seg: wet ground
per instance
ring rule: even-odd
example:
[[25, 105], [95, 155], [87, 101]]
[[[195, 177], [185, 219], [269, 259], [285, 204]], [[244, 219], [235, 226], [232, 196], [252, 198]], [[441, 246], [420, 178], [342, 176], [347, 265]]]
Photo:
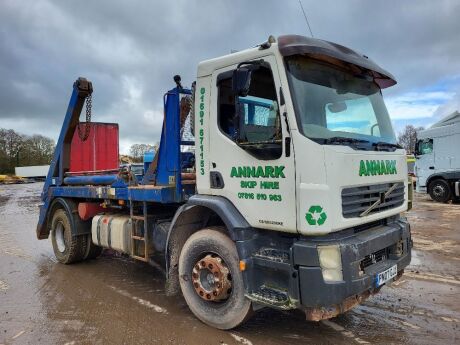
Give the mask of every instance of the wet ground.
[[0, 186], [0, 344], [210, 344], [214, 345], [299, 344], [460, 344], [460, 206], [435, 203], [425, 196], [418, 196], [413, 210], [407, 215], [411, 222], [415, 247], [413, 262], [402, 279], [390, 286], [383, 287], [380, 293], [346, 314], [330, 320], [317, 323], [305, 321], [302, 313], [261, 310], [242, 327], [228, 332], [216, 330], [203, 324], [192, 315], [182, 298], [167, 298], [164, 292], [164, 277], [161, 271], [153, 267], [118, 256], [106, 255], [92, 261], [67, 266], [56, 263], [49, 240], [37, 241], [35, 235], [41, 182], [36, 184]]

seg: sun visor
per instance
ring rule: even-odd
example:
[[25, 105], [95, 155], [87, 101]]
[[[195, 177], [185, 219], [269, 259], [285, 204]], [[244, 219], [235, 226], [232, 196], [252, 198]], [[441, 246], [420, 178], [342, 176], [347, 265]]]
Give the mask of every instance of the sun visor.
[[298, 55], [300, 54], [307, 55], [317, 60], [321, 60], [339, 66], [353, 68], [353, 65], [365, 69], [369, 71], [380, 88], [386, 88], [395, 85], [396, 81], [393, 75], [380, 67], [367, 57], [341, 45], [327, 41], [298, 35], [283, 35], [278, 38], [278, 47], [281, 55], [286, 56]]

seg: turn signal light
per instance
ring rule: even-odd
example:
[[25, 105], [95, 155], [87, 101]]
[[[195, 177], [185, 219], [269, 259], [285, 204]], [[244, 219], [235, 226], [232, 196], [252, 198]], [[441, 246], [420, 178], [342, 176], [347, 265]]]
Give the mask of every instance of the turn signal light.
[[240, 271], [245, 271], [246, 269], [246, 265], [245, 261], [241, 260], [239, 262], [239, 267]]

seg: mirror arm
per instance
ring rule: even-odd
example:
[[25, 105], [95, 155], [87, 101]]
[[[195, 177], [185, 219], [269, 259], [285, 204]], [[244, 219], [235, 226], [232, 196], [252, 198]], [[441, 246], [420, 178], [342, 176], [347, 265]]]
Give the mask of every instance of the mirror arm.
[[288, 120], [287, 113], [285, 110], [283, 113], [283, 116], [285, 120], [287, 132], [290, 134], [290, 128]]
[[285, 104], [285, 100], [283, 91], [282, 87], [279, 88], [280, 98], [280, 104], [281, 106]]
[[242, 140], [241, 134], [242, 122], [244, 119], [241, 115], [241, 109], [238, 95], [235, 95], [235, 101], [234, 99], [235, 109], [235, 113], [233, 121], [234, 129], [234, 138], [233, 138], [237, 143]]

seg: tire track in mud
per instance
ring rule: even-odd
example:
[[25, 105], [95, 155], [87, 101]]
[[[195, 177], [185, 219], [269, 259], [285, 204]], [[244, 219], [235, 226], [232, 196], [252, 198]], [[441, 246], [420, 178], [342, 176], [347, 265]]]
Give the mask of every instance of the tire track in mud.
[[244, 345], [253, 345], [253, 343], [249, 340], [243, 337], [236, 334], [229, 332], [230, 336], [236, 340], [238, 342]]
[[153, 310], [154, 311], [158, 313], [167, 314], [168, 314], [168, 311], [164, 308], [155, 304], [154, 304], [147, 300], [138, 297], [133, 295], [129, 292], [125, 290], [120, 289], [113, 286], [109, 286], [110, 288], [119, 294], [123, 296], [131, 299], [135, 301], [139, 304]]
[[422, 317], [428, 320], [434, 321], [451, 323], [455, 324], [460, 323], [460, 320], [452, 316], [440, 315], [434, 313], [430, 310], [422, 307], [411, 307], [407, 308], [401, 307], [397, 309], [386, 304], [382, 304], [381, 302], [376, 302], [366, 301], [364, 305], [360, 306], [358, 310], [352, 310], [351, 313], [359, 315], [365, 315], [369, 318], [376, 318], [380, 322], [383, 320], [402, 330], [405, 329], [402, 325], [415, 329], [420, 329], [423, 327], [415, 324], [417, 320], [412, 318], [411, 322], [409, 322], [407, 316], [409, 315], [413, 317]]
[[416, 271], [420, 273], [409, 272], [404, 272], [404, 276], [416, 279], [426, 280], [435, 282], [439, 283], [443, 283], [456, 285], [460, 285], [460, 280], [453, 276], [445, 276], [437, 274], [426, 272], [422, 272]]
[[7, 291], [9, 288], [8, 284], [4, 281], [0, 280], [0, 291]]
[[[7, 224], [4, 224], [5, 228], [0, 231], [0, 255], [7, 255], [31, 261], [32, 257], [24, 252], [24, 251], [17, 243], [14, 238], [14, 234], [10, 232], [6, 229]], [[1, 214], [3, 219], [7, 219], [14, 215], [14, 216], [18, 215], [19, 211], [21, 208], [18, 202], [20, 198], [24, 198], [26, 193], [30, 192], [29, 190], [21, 191], [15, 193], [11, 193], [7, 195], [7, 202], [4, 203]], [[17, 224], [12, 224], [9, 226], [17, 226]]]
[[324, 320], [320, 321], [320, 323], [338, 332], [343, 336], [352, 340], [356, 343], [359, 344], [371, 344], [371, 342], [369, 342], [358, 337], [352, 332], [348, 330], [344, 327], [333, 321], [329, 319], [330, 320]]
[[421, 236], [414, 236], [413, 239], [414, 245], [418, 250], [431, 251], [436, 251], [450, 253], [457, 253], [458, 248], [458, 244], [456, 242], [448, 240], [444, 241], [437, 241], [435, 242]]

